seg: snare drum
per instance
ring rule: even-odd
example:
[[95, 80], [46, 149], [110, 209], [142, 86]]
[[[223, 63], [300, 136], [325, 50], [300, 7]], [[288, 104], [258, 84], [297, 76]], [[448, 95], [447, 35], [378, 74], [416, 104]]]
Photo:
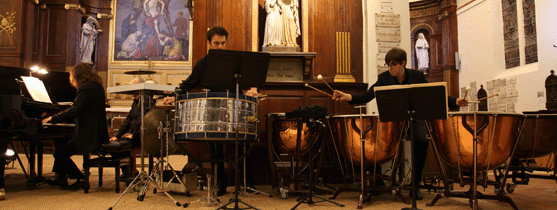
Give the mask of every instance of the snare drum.
[[480, 112], [449, 112], [449, 119], [437, 120], [431, 120], [433, 140], [439, 151], [441, 158], [451, 166], [460, 170], [473, 171], [473, 166], [474, 151], [473, 142], [475, 133], [477, 137], [477, 170], [491, 170], [501, 165], [509, 158], [516, 143], [520, 123], [522, 119], [522, 114], [478, 111]]
[[557, 151], [557, 114], [524, 114], [524, 125], [522, 129], [517, 147], [514, 154], [513, 158], [536, 158], [545, 156], [553, 153]]
[[362, 144], [360, 132], [362, 128], [363, 135], [365, 139], [365, 162], [370, 165], [377, 164], [381, 164], [386, 162], [393, 158], [397, 151], [401, 138], [403, 122], [380, 122], [378, 115], [363, 115], [360, 121], [360, 115], [336, 115], [329, 119], [332, 130], [334, 139], [340, 149], [342, 156], [347, 160], [359, 165], [361, 161], [361, 152]]
[[[237, 115], [235, 111], [234, 101], [237, 99], [235, 93], [221, 92], [207, 92], [205, 93], [191, 93], [179, 95], [177, 99], [175, 131], [175, 138], [178, 140], [203, 141], [234, 141], [236, 138], [236, 123]], [[258, 103], [257, 98], [240, 94], [237, 102], [239, 114], [238, 123], [239, 140], [244, 141], [252, 141], [256, 140], [257, 132], [257, 107]]]

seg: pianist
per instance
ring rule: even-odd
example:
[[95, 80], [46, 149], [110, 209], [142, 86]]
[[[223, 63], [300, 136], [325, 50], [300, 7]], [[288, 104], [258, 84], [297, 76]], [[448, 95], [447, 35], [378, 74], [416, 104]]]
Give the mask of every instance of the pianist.
[[[83, 182], [80, 180], [84, 178], [82, 173], [70, 157], [76, 154], [85, 154], [90, 152], [99, 148], [102, 143], [107, 143], [109, 139], [106, 121], [105, 100], [105, 94], [101, 78], [93, 71], [92, 67], [84, 63], [78, 63], [70, 69], [70, 82], [77, 90], [75, 101], [71, 107], [61, 112], [42, 120], [43, 123], [49, 122], [56, 123], [63, 122], [67, 120], [75, 119], [75, 134], [74, 138], [68, 141], [55, 141], [55, 150], [53, 155], [55, 159], [53, 167], [53, 171], [57, 175], [55, 181], [48, 181], [52, 185], [58, 185], [63, 189], [70, 189], [74, 190], [83, 188]], [[74, 184], [68, 186], [67, 178], [76, 180]]]

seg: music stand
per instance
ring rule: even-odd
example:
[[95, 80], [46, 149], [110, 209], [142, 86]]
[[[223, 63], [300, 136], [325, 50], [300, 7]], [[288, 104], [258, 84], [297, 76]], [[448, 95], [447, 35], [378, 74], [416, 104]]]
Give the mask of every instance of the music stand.
[[[205, 87], [213, 91], [220, 91], [224, 90], [236, 93], [236, 100], [234, 104], [236, 117], [235, 152], [235, 158], [234, 162], [235, 170], [235, 197], [217, 209], [258, 209], [242, 201], [238, 198], [239, 186], [239, 165], [238, 151], [239, 141], [239, 119], [240, 115], [238, 105], [240, 90], [256, 87], [261, 90], [265, 85], [270, 57], [270, 53], [249, 52], [243, 51], [217, 50], [211, 49], [207, 57], [207, 65], [205, 81]], [[238, 202], [248, 206], [248, 208], [239, 208]], [[234, 208], [227, 208], [227, 205], [235, 203]], [[209, 78], [209, 75], [219, 75], [219, 76]]]
[[410, 131], [409, 139], [411, 140], [412, 174], [412, 208], [403, 208], [403, 210], [417, 210], [416, 201], [416, 194], [417, 190], [415, 177], [416, 173], [414, 169], [415, 164], [413, 130], [413, 120], [424, 120], [447, 119], [448, 114], [446, 82], [440, 82], [438, 83], [430, 83], [407, 85], [397, 85], [377, 87], [374, 88], [381, 123], [382, 122], [388, 122], [409, 121]]

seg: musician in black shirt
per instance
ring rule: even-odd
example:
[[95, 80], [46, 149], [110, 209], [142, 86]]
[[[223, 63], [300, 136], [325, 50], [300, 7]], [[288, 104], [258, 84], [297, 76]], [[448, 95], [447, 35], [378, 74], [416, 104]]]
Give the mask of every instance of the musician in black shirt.
[[[118, 132], [108, 140], [113, 141], [132, 141], [133, 147], [140, 147], [141, 143], [140, 133], [141, 131], [141, 111], [140, 100], [141, 100], [139, 95], [134, 95], [134, 99], [129, 112], [124, 122], [118, 130]], [[122, 166], [122, 173], [121, 178], [129, 178], [137, 173], [136, 167], [136, 158], [132, 156], [132, 163], [129, 169], [130, 165]], [[153, 103], [148, 96], [145, 96], [144, 109], [144, 113], [148, 113], [150, 110]], [[129, 152], [124, 152], [122, 153], [116, 153], [110, 154], [114, 157], [121, 157], [130, 156]], [[133, 84], [137, 84], [142, 81], [135, 79], [130, 82]]]
[[[180, 84], [180, 93], [184, 94], [199, 86], [202, 81], [205, 81], [207, 56], [205, 56], [197, 62], [190, 76]], [[212, 49], [220, 49], [222, 50], [226, 48], [228, 33], [223, 27], [212, 27], [207, 33], [207, 42], [211, 50]], [[228, 182], [224, 168], [224, 163], [221, 162], [217, 164], [217, 173], [218, 178], [217, 180], [219, 188], [217, 194], [221, 195], [225, 193]], [[213, 154], [217, 154], [217, 158], [224, 159], [223, 150], [223, 144], [213, 144], [209, 147], [213, 150]], [[253, 185], [253, 179], [249, 172], [246, 174], [247, 184], [249, 188], [255, 188]], [[244, 94], [251, 96], [256, 96], [258, 93], [257, 88], [253, 87]], [[175, 101], [175, 97], [165, 97], [163, 101], [164, 104], [171, 104]], [[246, 166], [246, 171], [250, 171], [250, 160]], [[212, 90], [216, 92], [221, 90]]]
[[[407, 62], [406, 53], [403, 49], [397, 48], [393, 48], [387, 52], [385, 59], [386, 65], [388, 66], [389, 70], [378, 75], [378, 80], [365, 93], [349, 94], [336, 90], [334, 91], [333, 100], [338, 101], [348, 101], [349, 104], [357, 104], [371, 102], [375, 97], [374, 87], [394, 85], [428, 83], [423, 72], [405, 68]], [[413, 125], [415, 145], [414, 146], [414, 152], [416, 166], [414, 167], [417, 176], [415, 180], [421, 181], [421, 176], [427, 155], [427, 151], [429, 144], [427, 137], [427, 132], [424, 121], [416, 121]], [[448, 103], [449, 107], [455, 109], [461, 106], [468, 106], [468, 100], [463, 98], [455, 98], [448, 95]], [[417, 199], [422, 201], [423, 197], [418, 188], [417, 195]]]

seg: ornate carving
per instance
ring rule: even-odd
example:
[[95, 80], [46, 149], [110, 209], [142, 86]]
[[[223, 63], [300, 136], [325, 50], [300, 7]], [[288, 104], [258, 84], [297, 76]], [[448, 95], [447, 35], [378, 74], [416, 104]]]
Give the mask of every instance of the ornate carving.
[[75, 9], [82, 13], [85, 13], [85, 9], [80, 6], [80, 4], [65, 4], [64, 8], [67, 10], [74, 9]]
[[12, 12], [12, 13], [7, 12], [6, 15], [7, 16], [4, 16], [0, 14], [0, 35], [6, 33], [6, 34], [10, 34], [14, 33], [17, 28], [16, 29], [15, 16], [16, 12]]
[[108, 19], [112, 19], [113, 15], [110, 13], [106, 14], [108, 13], [99, 13], [96, 15], [97, 19], [107, 18]]

